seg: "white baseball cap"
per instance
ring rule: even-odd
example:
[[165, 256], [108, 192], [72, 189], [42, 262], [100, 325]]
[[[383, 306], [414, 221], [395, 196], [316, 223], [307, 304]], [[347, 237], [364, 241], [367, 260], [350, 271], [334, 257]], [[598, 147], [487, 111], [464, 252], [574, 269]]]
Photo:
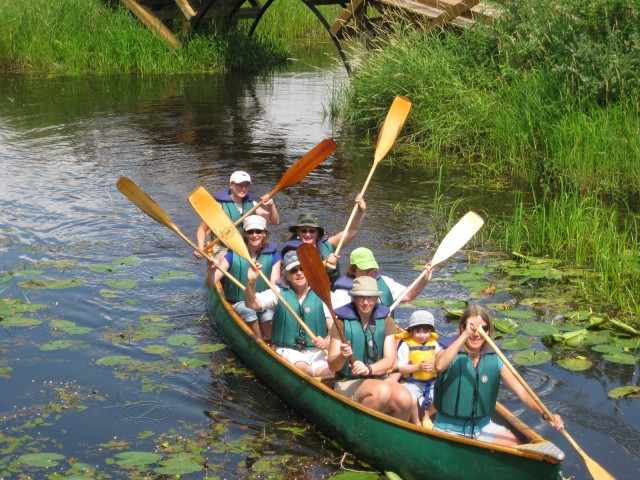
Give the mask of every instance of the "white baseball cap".
[[243, 220], [243, 228], [245, 231], [252, 230], [266, 230], [266, 220], [264, 217], [257, 215], [250, 215]]
[[249, 175], [249, 174], [244, 171], [236, 171], [231, 175], [230, 179], [230, 183], [233, 183], [240, 184], [244, 182], [248, 182], [251, 183], [251, 179]]

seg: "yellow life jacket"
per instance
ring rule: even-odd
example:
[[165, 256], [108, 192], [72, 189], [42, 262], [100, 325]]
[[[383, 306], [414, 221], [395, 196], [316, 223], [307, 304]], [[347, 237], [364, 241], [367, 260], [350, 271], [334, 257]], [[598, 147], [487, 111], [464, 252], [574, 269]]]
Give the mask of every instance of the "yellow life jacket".
[[[436, 347], [436, 340], [440, 337], [434, 331], [423, 345], [414, 340], [412, 336], [409, 332], [396, 333], [396, 337], [407, 343], [409, 350], [409, 354], [408, 359], [410, 364], [418, 364], [424, 361], [433, 361], [435, 357]], [[419, 371], [409, 374], [403, 374], [402, 376], [405, 381], [413, 383], [418, 383], [423, 384], [437, 376], [437, 372], [428, 372]]]

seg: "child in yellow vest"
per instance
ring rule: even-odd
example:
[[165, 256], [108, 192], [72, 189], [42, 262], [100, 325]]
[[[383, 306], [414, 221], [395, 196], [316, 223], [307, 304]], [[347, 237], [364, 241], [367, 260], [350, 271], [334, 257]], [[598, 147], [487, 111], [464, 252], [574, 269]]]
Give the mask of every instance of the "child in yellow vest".
[[414, 399], [414, 405], [410, 421], [415, 424], [429, 428], [433, 425], [430, 418], [436, 412], [432, 404], [433, 396], [433, 384], [437, 373], [434, 367], [435, 355], [441, 348], [437, 342], [439, 336], [435, 331], [435, 323], [433, 315], [429, 311], [417, 310], [411, 316], [407, 331], [395, 335], [401, 340], [398, 346], [397, 363], [399, 371], [402, 375], [400, 381], [411, 393]]

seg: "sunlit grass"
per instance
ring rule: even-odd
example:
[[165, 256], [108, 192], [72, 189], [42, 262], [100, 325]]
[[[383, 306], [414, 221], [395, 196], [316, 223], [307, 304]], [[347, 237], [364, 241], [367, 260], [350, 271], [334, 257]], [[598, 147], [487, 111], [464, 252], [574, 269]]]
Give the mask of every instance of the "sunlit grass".
[[257, 41], [248, 39], [245, 33], [219, 25], [210, 26], [206, 35], [197, 35], [187, 43], [186, 47], [175, 53], [170, 51], [151, 30], [146, 27], [125, 8], [121, 6], [113, 10], [100, 0], [30, 0], [28, 4], [6, 0], [0, 0], [0, 63], [5, 71], [44, 72], [56, 74], [147, 73], [220, 73], [234, 68], [257, 69], [268, 64], [285, 61], [286, 52], [281, 43], [265, 39]]

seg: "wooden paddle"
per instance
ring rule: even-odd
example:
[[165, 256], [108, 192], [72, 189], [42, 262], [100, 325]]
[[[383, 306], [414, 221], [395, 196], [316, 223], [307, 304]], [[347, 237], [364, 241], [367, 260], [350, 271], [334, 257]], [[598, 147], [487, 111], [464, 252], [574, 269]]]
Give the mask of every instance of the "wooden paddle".
[[[484, 220], [475, 212], [467, 212], [447, 234], [442, 241], [437, 249], [431, 262], [431, 269], [449, 258], [463, 247], [475, 234], [484, 224]], [[407, 294], [429, 271], [424, 269], [423, 272], [415, 279], [413, 283], [406, 288], [390, 308], [392, 312]]]
[[[239, 231], [231, 219], [229, 218], [220, 205], [203, 187], [198, 187], [189, 195], [189, 201], [192, 206], [213, 232], [231, 250], [249, 262], [253, 268], [257, 268]], [[315, 340], [316, 336], [283, 297], [262, 271], [258, 270], [259, 274], [272, 291], [274, 292], [279, 300], [289, 311], [300, 325], [311, 338]]]
[[[388, 112], [379, 134], [374, 155], [374, 161], [359, 196], [363, 196], [377, 166], [386, 155], [394, 144], [407, 117], [411, 108], [411, 101], [407, 98], [403, 96], [396, 96]], [[357, 211], [359, 205], [355, 205], [350, 216], [334, 253], [337, 256]]]
[[[481, 326], [478, 331], [484, 339], [493, 349], [503, 362], [524, 388], [543, 411], [547, 418], [553, 420], [553, 415], [517, 371]], [[559, 431], [561, 432], [582, 458], [594, 480], [615, 480], [615, 478], [601, 466], [587, 455], [564, 428]]]
[[[316, 146], [287, 169], [274, 189], [268, 194], [271, 198], [277, 193], [282, 190], [298, 183], [309, 173], [313, 170], [332, 153], [336, 150], [336, 145], [334, 141], [330, 139], [325, 139]], [[239, 226], [245, 218], [250, 215], [263, 204], [258, 203], [240, 217], [234, 224]], [[210, 242], [204, 250], [210, 252], [214, 245], [220, 241], [219, 237]]]
[[[181, 232], [166, 213], [152, 198], [136, 185], [133, 181], [126, 177], [121, 177], [116, 184], [118, 189], [133, 203], [149, 216], [158, 222], [172, 230], [208, 260], [213, 263], [213, 258], [203, 251]], [[221, 270], [231, 281], [244, 290], [244, 286], [229, 273], [221, 269]]]
[[[297, 255], [302, 269], [308, 282], [310, 287], [328, 308], [332, 317], [340, 338], [343, 343], [347, 343], [342, 326], [338, 320], [332, 305], [331, 296], [331, 287], [329, 279], [322, 260], [315, 245], [307, 244], [302, 244], [297, 249]], [[351, 366], [356, 361], [352, 354], [349, 358]]]

